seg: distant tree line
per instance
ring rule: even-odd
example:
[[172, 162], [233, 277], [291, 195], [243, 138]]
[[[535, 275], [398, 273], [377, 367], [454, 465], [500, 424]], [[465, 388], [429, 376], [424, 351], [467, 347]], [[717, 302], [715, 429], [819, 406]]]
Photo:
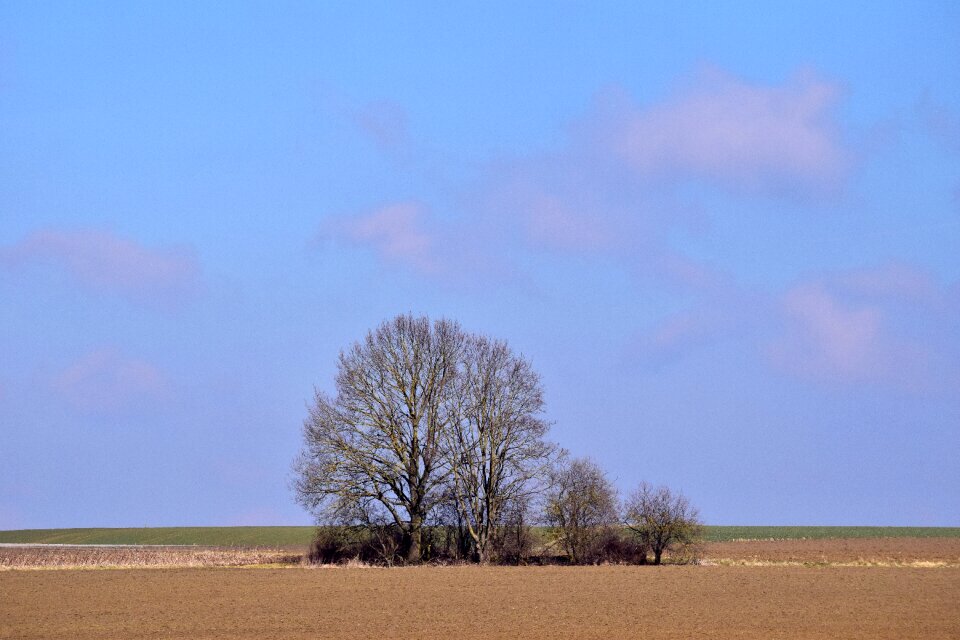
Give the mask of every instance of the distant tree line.
[[681, 494], [643, 484], [623, 502], [601, 469], [589, 459], [574, 459], [549, 440], [540, 378], [525, 358], [512, 352], [504, 341], [465, 332], [456, 322], [401, 315], [377, 327], [339, 356], [335, 397], [317, 390], [303, 429], [304, 447], [295, 464], [294, 488], [299, 502], [316, 516], [319, 526], [310, 554], [314, 561], [328, 563], [351, 560], [387, 564], [451, 561], [490, 563], [564, 562], [579, 564], [615, 562], [659, 564], [668, 549], [678, 562], [694, 559], [702, 530], [696, 511]]

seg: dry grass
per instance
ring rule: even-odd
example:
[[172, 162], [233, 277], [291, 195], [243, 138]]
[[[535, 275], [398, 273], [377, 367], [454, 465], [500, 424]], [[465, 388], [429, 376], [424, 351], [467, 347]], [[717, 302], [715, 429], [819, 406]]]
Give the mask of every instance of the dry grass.
[[[903, 567], [926, 568], [960, 567], [960, 538], [860, 538], [862, 539], [756, 540], [737, 542], [716, 542], [704, 544], [702, 564], [710, 566], [777, 567]], [[245, 548], [217, 547], [136, 547], [46, 546], [0, 547], [0, 571], [15, 569], [231, 567], [282, 567], [297, 566], [304, 562], [303, 554], [296, 548], [280, 549], [275, 547]], [[364, 563], [349, 561], [345, 566], [358, 567]], [[675, 560], [667, 555], [667, 562]]]
[[303, 556], [288, 550], [246, 548], [113, 547], [78, 547], [32, 546], [28, 547], [0, 547], [0, 570], [23, 569], [117, 568], [166, 568], [268, 566], [299, 565]]

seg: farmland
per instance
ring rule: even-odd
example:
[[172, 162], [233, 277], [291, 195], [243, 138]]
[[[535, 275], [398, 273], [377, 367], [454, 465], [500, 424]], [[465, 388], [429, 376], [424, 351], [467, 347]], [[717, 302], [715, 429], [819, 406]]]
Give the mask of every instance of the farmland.
[[67, 544], [101, 544], [158, 545], [180, 545], [252, 547], [283, 547], [306, 546], [310, 541], [315, 528], [307, 526], [280, 526], [266, 527], [239, 526], [235, 527], [196, 527], [106, 528], [41, 529], [0, 531], [0, 543]]
[[113, 571], [15, 571], [0, 573], [0, 638], [122, 638], [135, 637], [194, 638], [378, 638], [382, 637], [595, 638], [627, 637], [800, 638], [955, 638], [960, 636], [960, 569], [755, 567], [489, 567], [463, 566], [390, 569], [169, 569]]
[[[728, 566], [893, 567], [960, 567], [960, 537], [929, 537], [899, 537], [825, 538], [707, 542], [702, 549], [703, 564]], [[6, 544], [0, 547], [0, 570], [55, 568], [139, 568], [271, 566], [298, 566], [305, 563], [303, 546], [274, 547], [214, 546], [125, 546], [40, 544], [16, 545]]]
[[707, 526], [705, 534], [708, 541], [715, 542], [738, 540], [785, 540], [808, 539], [849, 539], [872, 538], [935, 538], [960, 537], [960, 527], [888, 527], [866, 526]]
[[[0, 543], [177, 545], [260, 547], [302, 547], [309, 544], [315, 528], [307, 526], [246, 527], [233, 527], [86, 528], [64, 529], [44, 529], [0, 531]], [[849, 539], [870, 538], [960, 538], [960, 527], [834, 527], [812, 526], [706, 526], [706, 541], [715, 542], [741, 540]]]
[[[702, 566], [488, 567], [458, 565], [397, 568], [314, 567], [301, 563], [302, 548], [208, 547], [5, 546], [0, 548], [0, 638], [257, 638], [482, 637], [499, 638], [703, 637], [728, 638], [954, 638], [960, 636], [960, 537], [940, 529], [941, 536], [923, 535], [912, 529], [882, 537], [858, 528], [847, 531], [860, 537], [797, 536], [793, 538], [745, 540], [740, 530], [730, 539], [705, 543]], [[141, 530], [144, 539], [293, 541], [291, 533], [280, 528]], [[130, 541], [112, 530], [74, 530], [68, 533], [33, 533], [34, 539]]]

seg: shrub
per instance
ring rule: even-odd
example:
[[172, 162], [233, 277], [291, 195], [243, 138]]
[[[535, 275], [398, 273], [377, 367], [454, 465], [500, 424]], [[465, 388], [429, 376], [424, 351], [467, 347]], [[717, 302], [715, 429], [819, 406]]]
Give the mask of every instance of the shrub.
[[318, 526], [308, 554], [309, 562], [316, 564], [341, 564], [355, 560], [370, 564], [393, 565], [399, 560], [398, 554], [402, 541], [402, 532], [399, 528], [390, 526]]

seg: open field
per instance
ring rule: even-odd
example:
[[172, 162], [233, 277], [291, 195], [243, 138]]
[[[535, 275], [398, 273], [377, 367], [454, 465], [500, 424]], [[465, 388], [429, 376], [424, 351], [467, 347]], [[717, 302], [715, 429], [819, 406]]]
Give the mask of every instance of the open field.
[[[305, 526], [288, 526], [283, 527], [180, 527], [47, 529], [0, 531], [0, 543], [111, 544], [228, 546], [259, 547], [293, 547], [309, 545], [315, 527]], [[706, 526], [707, 541], [752, 540], [829, 539], [911, 537], [960, 538], [960, 527], [831, 527], [809, 526]]]
[[305, 546], [309, 544], [315, 527], [305, 526], [262, 527], [233, 527], [177, 527], [44, 529], [0, 531], [0, 543], [79, 544], [183, 545], [257, 547], [284, 547]]
[[113, 571], [7, 571], [0, 574], [0, 638], [44, 639], [71, 638], [433, 638], [468, 637], [503, 638], [882, 638], [960, 638], [960, 569], [756, 567], [686, 567], [424, 567], [400, 569], [168, 569]]
[[784, 540], [807, 539], [849, 539], [872, 538], [960, 538], [960, 527], [878, 527], [856, 526], [706, 526], [706, 540], [713, 542], [740, 540]]
[[[0, 613], [0, 638], [368, 638], [395, 637], [590, 638], [613, 637], [682, 638], [960, 638], [960, 538], [862, 538], [715, 542], [705, 544], [705, 566], [500, 567], [322, 568], [300, 566], [298, 553], [274, 549], [153, 547], [0, 547]], [[262, 567], [254, 570], [229, 568], [243, 565]], [[122, 566], [122, 571], [89, 569]]]
[[811, 566], [821, 565], [844, 566], [912, 566], [925, 567], [946, 566], [960, 568], [960, 538], [856, 538], [777, 540], [755, 540], [707, 543], [704, 548], [704, 556], [707, 563], [731, 565], [786, 565], [795, 564]]
[[[845, 539], [759, 540], [705, 543], [703, 551], [704, 564], [756, 566], [760, 565], [960, 567], [960, 538], [849, 538]], [[271, 565], [298, 565], [302, 562], [303, 548], [290, 548], [122, 546], [118, 547], [83, 545], [74, 546], [36, 545], [32, 546], [0, 546], [0, 571], [16, 569], [93, 567], [113, 568], [160, 567], [197, 567]]]

